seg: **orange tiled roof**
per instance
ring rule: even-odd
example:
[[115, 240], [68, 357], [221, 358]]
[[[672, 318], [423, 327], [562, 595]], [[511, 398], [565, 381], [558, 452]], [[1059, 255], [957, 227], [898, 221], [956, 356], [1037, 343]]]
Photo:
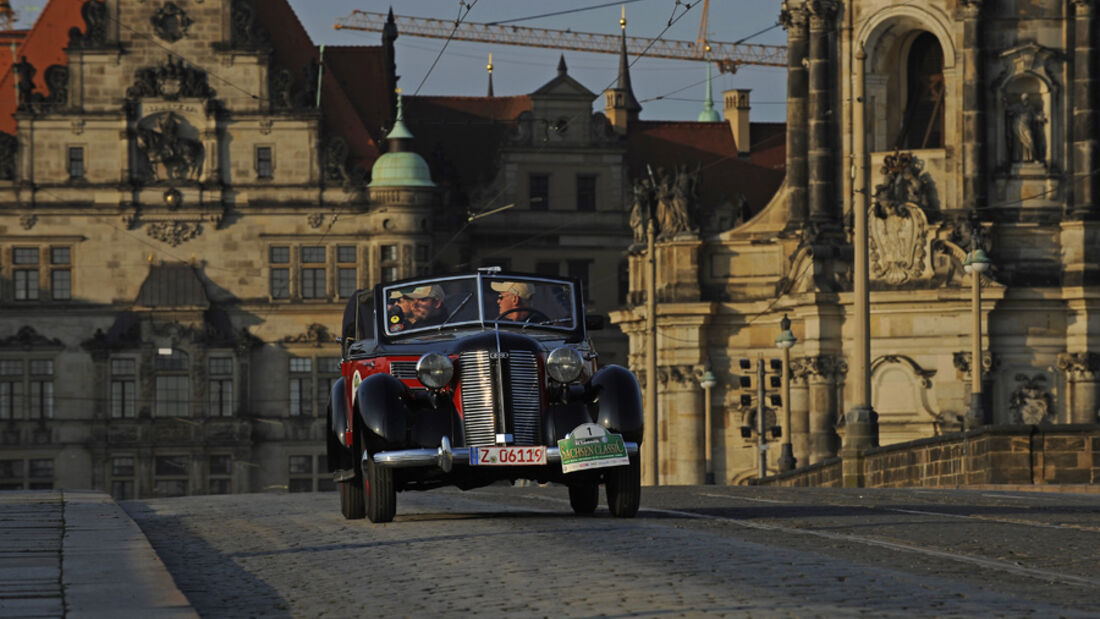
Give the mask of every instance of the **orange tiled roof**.
[[[64, 50], [68, 44], [70, 28], [77, 27], [82, 31], [86, 28], [80, 11], [84, 0], [51, 0], [43, 8], [31, 30], [6, 32], [0, 40], [7, 47], [16, 44], [14, 59], [26, 57], [36, 70], [34, 81], [36, 92], [49, 94], [44, 79], [45, 69], [54, 64], [67, 65], [68, 60]], [[13, 69], [14, 61], [12, 53], [0, 53], [0, 132], [15, 133], [16, 125], [13, 115], [16, 111], [17, 103], [15, 88], [17, 77]]]

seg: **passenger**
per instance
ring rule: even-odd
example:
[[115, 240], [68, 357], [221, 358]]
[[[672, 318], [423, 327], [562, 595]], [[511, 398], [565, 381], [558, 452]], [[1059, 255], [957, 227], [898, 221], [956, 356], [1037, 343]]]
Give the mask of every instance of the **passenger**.
[[530, 283], [510, 281], [495, 281], [490, 284], [492, 289], [499, 293], [497, 300], [498, 310], [498, 320], [524, 321], [532, 314], [531, 301], [535, 292], [534, 288]]
[[[427, 285], [408, 289], [391, 292], [391, 300], [400, 310], [401, 319], [395, 324], [391, 324], [390, 331], [396, 331], [433, 326], [442, 323], [446, 316], [443, 306], [444, 293], [440, 285]], [[391, 317], [391, 321], [399, 312], [393, 311]]]

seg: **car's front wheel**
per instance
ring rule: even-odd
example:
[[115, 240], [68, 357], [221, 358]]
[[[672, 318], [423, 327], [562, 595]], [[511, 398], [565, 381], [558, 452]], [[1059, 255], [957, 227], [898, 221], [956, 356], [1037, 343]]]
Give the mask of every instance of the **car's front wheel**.
[[599, 486], [596, 484], [583, 484], [581, 485], [568, 486], [569, 493], [570, 505], [576, 514], [590, 514], [594, 512], [598, 506], [599, 494]]
[[379, 465], [373, 458], [369, 458], [363, 464], [363, 486], [366, 502], [366, 515], [372, 523], [385, 523], [393, 520], [396, 510], [396, 491], [393, 480], [393, 470]]
[[339, 483], [339, 489], [341, 512], [345, 519], [351, 520], [364, 518], [365, 514], [364, 487], [361, 475], [357, 474], [354, 478]]
[[631, 456], [629, 465], [616, 467], [609, 470], [606, 479], [606, 493], [609, 510], [612, 515], [619, 517], [632, 517], [636, 515], [640, 505], [640, 464], [637, 456]]

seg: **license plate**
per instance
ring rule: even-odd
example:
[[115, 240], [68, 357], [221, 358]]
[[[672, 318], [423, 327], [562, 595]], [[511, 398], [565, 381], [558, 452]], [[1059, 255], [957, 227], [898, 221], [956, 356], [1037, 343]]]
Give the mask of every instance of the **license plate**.
[[546, 448], [542, 446], [521, 447], [517, 446], [492, 446], [488, 447], [473, 447], [470, 452], [470, 465], [503, 466], [543, 465], [547, 464]]

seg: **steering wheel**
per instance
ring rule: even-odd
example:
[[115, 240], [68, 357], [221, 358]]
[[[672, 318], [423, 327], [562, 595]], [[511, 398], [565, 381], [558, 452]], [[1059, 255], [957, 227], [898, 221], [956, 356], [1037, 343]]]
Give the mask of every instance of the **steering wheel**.
[[528, 315], [523, 320], [516, 320], [516, 322], [522, 322], [526, 323], [537, 322], [550, 322], [551, 320], [545, 313], [537, 309], [526, 307], [516, 307], [503, 312], [498, 316], [498, 320], [502, 319], [511, 314], [521, 312], [528, 312]]

